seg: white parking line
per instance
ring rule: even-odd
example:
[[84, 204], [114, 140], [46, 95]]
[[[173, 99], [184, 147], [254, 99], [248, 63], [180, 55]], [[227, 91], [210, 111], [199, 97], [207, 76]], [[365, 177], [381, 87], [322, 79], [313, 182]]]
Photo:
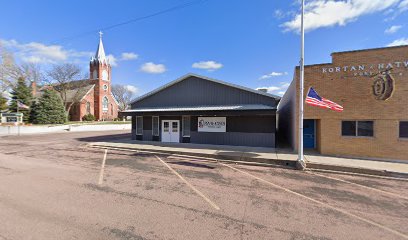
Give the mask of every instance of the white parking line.
[[172, 172], [177, 176], [188, 186], [195, 192], [200, 196], [209, 204], [210, 204], [214, 209], [219, 210], [221, 209], [213, 202], [202, 193], [198, 190], [191, 184], [178, 173], [164, 161], [159, 157], [156, 155], [154, 156], [161, 162]]
[[107, 156], [108, 149], [105, 149], [104, 155], [101, 168], [99, 176], [98, 184], [101, 185], [103, 182], [103, 177], [105, 165], [106, 160]]
[[310, 174], [326, 178], [342, 182], [354, 185], [371, 190], [389, 195], [407, 200], [408, 200], [408, 197], [404, 196], [394, 193], [390, 192], [375, 188], [367, 186], [349, 181], [333, 177], [331, 177], [327, 176], [312, 172], [309, 172], [309, 174]]
[[318, 200], [316, 200], [300, 193], [293, 191], [289, 189], [273, 183], [269, 181], [263, 179], [252, 174], [239, 169], [228, 165], [229, 164], [220, 163], [219, 161], [219, 164], [234, 170], [248, 176], [256, 179], [262, 182], [272, 186], [280, 189], [284, 191], [295, 195], [321, 205], [325, 207], [342, 213], [349, 216], [357, 219], [364, 222], [380, 228], [387, 231], [404, 238], [408, 240], [408, 235], [405, 234], [375, 222], [356, 215], [347, 211], [327, 204]]

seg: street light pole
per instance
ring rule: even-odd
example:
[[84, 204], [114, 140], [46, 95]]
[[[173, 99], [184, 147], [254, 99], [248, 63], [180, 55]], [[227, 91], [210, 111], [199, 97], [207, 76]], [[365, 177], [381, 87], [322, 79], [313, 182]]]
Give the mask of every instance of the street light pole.
[[302, 0], [301, 5], [301, 48], [300, 67], [299, 90], [299, 117], [298, 122], [299, 120], [298, 126], [299, 124], [298, 139], [298, 151], [297, 168], [302, 170], [306, 168], [306, 164], [304, 160], [303, 147], [303, 132], [304, 98], [304, 45], [304, 0]]

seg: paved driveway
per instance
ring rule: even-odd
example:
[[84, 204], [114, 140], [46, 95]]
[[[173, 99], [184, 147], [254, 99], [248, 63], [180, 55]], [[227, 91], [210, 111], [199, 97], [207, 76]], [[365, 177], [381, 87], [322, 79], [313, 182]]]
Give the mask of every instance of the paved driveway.
[[155, 155], [121, 151], [85, 148], [85, 142], [125, 137], [123, 132], [88, 133], [67, 133], [0, 138], [0, 239], [408, 239], [408, 182], [399, 180], [312, 172], [301, 172], [289, 169], [257, 167], [218, 163], [212, 160], [164, 155]]

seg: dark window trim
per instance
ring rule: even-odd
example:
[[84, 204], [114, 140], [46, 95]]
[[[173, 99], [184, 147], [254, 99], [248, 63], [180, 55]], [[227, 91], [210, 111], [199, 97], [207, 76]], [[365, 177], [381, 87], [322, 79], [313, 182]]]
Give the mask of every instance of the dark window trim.
[[[346, 138], [367, 138], [372, 139], [370, 138], [375, 138], [375, 120], [369, 120], [362, 119], [358, 120], [341, 120], [340, 122], [341, 126], [340, 129], [340, 133], [341, 137]], [[358, 122], [363, 122], [365, 121], [369, 121], [373, 122], [373, 135], [371, 136], [359, 136], [358, 133]], [[347, 121], [352, 122], [356, 122], [355, 136], [354, 134], [354, 136], [344, 135], [343, 136], [342, 129], [342, 123], [345, 122], [349, 122]]]
[[[191, 116], [187, 115], [183, 115], [182, 118], [182, 137], [190, 137], [191, 135]], [[184, 119], [187, 118], [189, 119], [189, 133], [188, 135], [184, 133], [184, 129], [185, 123]]]
[[[136, 119], [136, 135], [143, 135], [143, 116], [137, 116]], [[138, 122], [138, 118], [142, 119], [141, 120], [141, 128], [139, 129]], [[141, 130], [141, 132], [137, 132], [139, 131], [137, 130]]]
[[[160, 121], [159, 116], [152, 116], [152, 136], [158, 136], [160, 135]], [[156, 135], [154, 129], [155, 131], [154, 126], [154, 119], [157, 118], [157, 135]]]
[[406, 137], [402, 137], [401, 134], [401, 122], [407, 122], [408, 124], [408, 120], [399, 120], [398, 123], [398, 127], [397, 129], [398, 133], [398, 137], [400, 140], [404, 140], [404, 141], [408, 140], [408, 136]]

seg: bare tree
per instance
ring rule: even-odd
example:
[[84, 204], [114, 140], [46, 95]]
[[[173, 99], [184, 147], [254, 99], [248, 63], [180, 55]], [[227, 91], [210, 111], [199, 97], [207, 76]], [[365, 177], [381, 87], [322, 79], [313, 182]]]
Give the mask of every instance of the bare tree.
[[40, 83], [44, 80], [42, 71], [39, 66], [33, 63], [26, 63], [19, 65], [15, 62], [13, 54], [0, 46], [0, 92], [6, 91], [8, 89], [15, 87], [18, 79], [22, 77], [30, 82], [35, 81], [36, 83]]
[[17, 79], [22, 76], [21, 73], [19, 66], [15, 63], [14, 57], [12, 53], [7, 51], [6, 49], [1, 46], [0, 47], [0, 92], [2, 92], [8, 89], [13, 87], [17, 83]]
[[129, 90], [126, 86], [118, 84], [116, 84], [112, 86], [112, 93], [119, 104], [119, 110], [122, 111], [126, 110], [128, 108], [131, 101], [134, 96], [133, 92]]
[[59, 92], [62, 99], [64, 103], [66, 112], [69, 113], [72, 106], [76, 103], [78, 103], [86, 92], [85, 86], [89, 85], [89, 82], [85, 80], [80, 80], [83, 75], [81, 68], [75, 64], [65, 63], [66, 64], [54, 65], [50, 71], [48, 71], [48, 76], [51, 78], [48, 82], [55, 90]]
[[24, 78], [30, 82], [41, 83], [44, 81], [45, 81], [45, 77], [39, 66], [40, 65], [38, 65], [31, 63], [25, 63], [20, 66], [20, 73]]

